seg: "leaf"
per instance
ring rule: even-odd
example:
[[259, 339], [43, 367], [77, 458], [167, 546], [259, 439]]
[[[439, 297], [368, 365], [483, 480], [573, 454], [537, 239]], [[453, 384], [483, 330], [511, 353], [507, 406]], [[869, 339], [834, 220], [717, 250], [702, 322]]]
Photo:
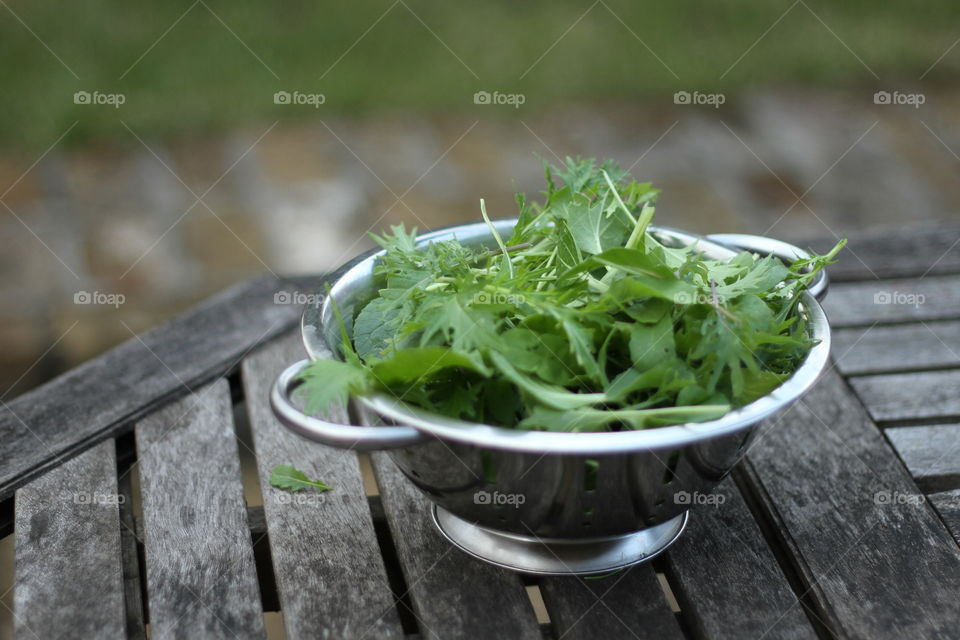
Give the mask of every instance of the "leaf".
[[354, 322], [353, 337], [354, 345], [358, 355], [364, 360], [380, 358], [390, 345], [406, 315], [393, 300], [381, 297], [373, 300], [362, 309]]
[[375, 363], [371, 368], [372, 375], [382, 384], [388, 387], [419, 384], [438, 372], [451, 367], [463, 368], [484, 375], [488, 373], [483, 365], [465, 354], [443, 347], [423, 347], [398, 350], [389, 358]]
[[310, 415], [320, 412], [327, 412], [333, 405], [345, 405], [351, 394], [363, 395], [369, 388], [368, 374], [365, 369], [355, 364], [329, 359], [318, 359], [310, 363], [298, 377], [303, 383], [296, 389], [296, 394], [307, 399], [305, 410]]
[[269, 479], [271, 485], [277, 488], [293, 492], [295, 492], [309, 488], [313, 488], [320, 492], [330, 491], [332, 487], [322, 482], [309, 479], [306, 474], [290, 465], [278, 465], [273, 469]]
[[586, 254], [600, 254], [606, 250], [621, 246], [625, 242], [631, 231], [629, 224], [620, 216], [606, 213], [602, 203], [593, 203], [585, 202], [581, 196], [573, 199], [561, 209], [561, 215], [566, 222], [579, 250]]
[[573, 393], [561, 387], [540, 382], [518, 372], [505, 357], [493, 351], [489, 356], [509, 380], [544, 404], [557, 409], [573, 409], [603, 402], [606, 398], [604, 393]]
[[633, 429], [640, 429], [667, 424], [679, 424], [689, 422], [700, 422], [720, 418], [730, 410], [731, 406], [723, 404], [680, 407], [612, 410], [603, 410], [582, 408], [571, 411], [558, 411], [537, 407], [528, 418], [523, 421], [523, 426], [527, 428], [539, 428], [552, 431], [580, 432], [587, 431], [597, 431], [605, 428], [612, 423], [622, 423]]
[[699, 295], [697, 287], [678, 279], [671, 279], [641, 275], [633, 275], [613, 282], [608, 291], [607, 295], [622, 304], [635, 300], [652, 297], [663, 299], [676, 304], [685, 305], [695, 303]]

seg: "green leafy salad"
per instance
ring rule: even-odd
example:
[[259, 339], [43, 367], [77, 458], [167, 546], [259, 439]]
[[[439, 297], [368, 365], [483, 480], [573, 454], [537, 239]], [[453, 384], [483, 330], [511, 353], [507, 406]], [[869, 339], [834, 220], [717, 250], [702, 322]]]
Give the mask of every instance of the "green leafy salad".
[[564, 168], [545, 166], [546, 188], [542, 205], [518, 196], [519, 220], [509, 235], [498, 235], [481, 201], [481, 212], [493, 238], [483, 247], [468, 247], [453, 239], [417, 247], [416, 232], [397, 226], [376, 240], [386, 251], [375, 266], [376, 295], [351, 318], [340, 316], [343, 360], [316, 360], [301, 374], [308, 413], [322, 410], [353, 395], [388, 393], [408, 404], [448, 417], [509, 428], [563, 431], [617, 431], [715, 419], [770, 392], [794, 372], [813, 345], [799, 301], [802, 293], [842, 247], [791, 264], [745, 252], [725, 260], [707, 259], [698, 248], [666, 245], [650, 229], [658, 190], [636, 181], [612, 163], [568, 159]]

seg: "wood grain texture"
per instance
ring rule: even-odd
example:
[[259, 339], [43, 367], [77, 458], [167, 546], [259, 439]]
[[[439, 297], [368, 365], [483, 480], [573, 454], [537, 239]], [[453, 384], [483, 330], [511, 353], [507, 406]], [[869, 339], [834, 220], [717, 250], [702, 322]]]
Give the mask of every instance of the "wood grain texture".
[[697, 636], [714, 640], [769, 637], [787, 640], [814, 639], [816, 635], [800, 603], [732, 479], [727, 478], [714, 491], [723, 500], [716, 505], [700, 505], [692, 510], [686, 531], [665, 554], [667, 572], [685, 619]]
[[577, 576], [542, 578], [539, 584], [556, 635], [567, 640], [598, 640], [608, 638], [629, 638], [658, 640], [683, 639], [684, 635], [668, 604], [652, 566], [645, 563], [601, 579], [587, 579]]
[[237, 442], [233, 425], [229, 386], [225, 380], [220, 380], [144, 419], [135, 427], [144, 525], [144, 542], [151, 637], [155, 640], [195, 637], [216, 638], [265, 638], [259, 591], [241, 481]]
[[947, 527], [951, 532], [955, 540], [960, 544], [960, 489], [953, 489], [955, 490], [935, 493], [928, 495], [928, 500], [936, 510]]
[[898, 458], [836, 372], [826, 374], [803, 400], [764, 427], [748, 455], [744, 471], [759, 506], [774, 527], [831, 634], [845, 638], [909, 637], [914, 638], [953, 638], [960, 622], [960, 551], [933, 510], [925, 502]]
[[838, 369], [845, 375], [855, 375], [912, 371], [927, 369], [960, 368], [960, 322], [947, 321], [943, 322], [925, 322], [917, 324], [887, 326], [879, 325], [869, 327], [835, 330], [832, 335], [833, 345], [832, 352]]
[[832, 326], [836, 328], [854, 326], [868, 327], [876, 323], [914, 322], [960, 318], [960, 276], [929, 276], [921, 278], [834, 284], [823, 304]]
[[866, 406], [874, 420], [882, 422], [897, 421], [918, 421], [951, 420], [960, 416], [960, 370], [916, 373], [878, 375], [850, 378], [851, 385]]
[[920, 488], [926, 492], [934, 492], [960, 488], [960, 424], [890, 428], [885, 432], [913, 478]]
[[[275, 291], [296, 289], [312, 290], [319, 278], [283, 282], [264, 276], [234, 287], [206, 301], [196, 308], [89, 361], [7, 404], [0, 403], [0, 433], [4, 433], [4, 445], [0, 450], [0, 499], [10, 496], [15, 489], [40, 473], [104, 439], [128, 430], [135, 421], [173, 399], [205, 384], [238, 364], [238, 360], [254, 345], [271, 337], [296, 324], [302, 310], [298, 305], [274, 303]], [[70, 429], [63, 428], [64, 416], [70, 416]]]
[[[268, 395], [275, 379], [286, 366], [304, 357], [298, 334], [290, 334], [248, 357], [243, 364], [242, 372], [252, 433], [255, 447], [275, 575], [288, 638], [292, 640], [322, 638], [401, 638], [403, 634], [379, 549], [355, 452], [335, 449], [309, 442], [288, 430], [276, 421], [269, 406]], [[312, 491], [293, 494], [272, 487], [268, 481], [272, 469], [279, 464], [289, 464], [332, 486], [331, 491], [319, 495]], [[330, 419], [346, 421], [345, 410], [331, 412]]]
[[125, 637], [126, 629], [116, 471], [115, 446], [113, 440], [104, 442], [18, 490], [16, 494], [16, 518], [15, 633], [17, 638], [45, 639], [71, 637], [84, 638], [105, 637], [116, 638]]
[[[838, 230], [849, 238], [848, 247], [838, 255], [838, 263], [830, 266], [830, 277], [837, 282], [842, 281], [921, 276], [927, 274], [960, 273], [960, 225], [952, 222], [873, 228], [858, 228], [846, 234], [846, 230]], [[822, 234], [815, 236], [785, 238], [803, 248], [811, 248], [822, 253], [833, 247], [837, 240], [832, 234]]]
[[431, 502], [406, 479], [386, 454], [376, 453], [372, 457], [385, 511], [410, 593], [422, 637], [432, 639], [462, 638], [503, 640], [521, 639], [540, 640], [541, 633], [526, 591], [518, 575], [472, 558], [454, 547], [443, 538], [433, 523], [430, 513]]

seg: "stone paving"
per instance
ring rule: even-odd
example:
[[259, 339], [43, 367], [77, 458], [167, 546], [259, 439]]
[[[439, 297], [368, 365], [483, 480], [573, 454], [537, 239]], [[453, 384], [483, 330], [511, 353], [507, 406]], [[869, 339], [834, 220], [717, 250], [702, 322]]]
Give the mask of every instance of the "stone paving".
[[536, 113], [491, 108], [490, 117], [388, 115], [265, 124], [225, 136], [117, 142], [80, 148], [54, 148], [24, 176], [37, 157], [0, 157], [0, 199], [9, 209], [0, 206], [0, 399], [15, 394], [158, 323], [229, 284], [262, 272], [299, 273], [329, 270], [370, 245], [365, 233], [400, 221], [423, 228], [479, 218], [478, 199], [485, 196], [492, 216], [512, 216], [514, 191], [537, 192], [542, 188], [542, 172], [535, 154], [554, 162], [566, 155], [610, 157], [663, 189], [657, 221], [699, 232], [742, 231], [788, 238], [954, 218], [959, 211], [960, 93], [931, 93], [922, 108], [874, 104], [868, 95], [765, 91], [746, 95], [721, 107], [612, 105], [571, 107]]

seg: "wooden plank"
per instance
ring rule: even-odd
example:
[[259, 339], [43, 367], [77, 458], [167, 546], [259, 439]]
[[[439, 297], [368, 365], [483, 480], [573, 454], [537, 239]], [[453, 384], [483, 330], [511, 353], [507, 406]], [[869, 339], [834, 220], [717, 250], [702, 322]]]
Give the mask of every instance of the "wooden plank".
[[925, 492], [943, 491], [960, 487], [960, 424], [890, 428], [885, 432], [916, 483]]
[[798, 599], [732, 479], [728, 478], [717, 487], [713, 504], [698, 505], [692, 509], [686, 531], [665, 554], [667, 573], [685, 619], [697, 636], [714, 640], [749, 638], [814, 639], [816, 635]]
[[960, 367], [960, 322], [949, 321], [945, 322], [926, 322], [918, 324], [886, 326], [881, 325], [852, 329], [841, 329], [834, 331], [832, 352], [838, 369], [845, 375], [857, 375]]
[[[268, 396], [274, 380], [285, 367], [303, 357], [303, 348], [297, 334], [291, 334], [248, 357], [243, 364], [242, 373], [258, 466], [275, 575], [288, 638], [292, 640], [320, 638], [401, 638], [403, 634], [379, 549], [355, 453], [326, 447], [302, 439], [278, 423], [269, 407]], [[309, 493], [291, 494], [272, 487], [268, 480], [272, 469], [279, 464], [289, 464], [331, 485], [334, 489], [324, 494]], [[341, 409], [331, 414], [330, 419], [346, 420], [346, 412]]]
[[[838, 257], [838, 263], [830, 266], [830, 276], [834, 281], [870, 280], [881, 278], [888, 278], [922, 276], [930, 274], [960, 273], [960, 226], [953, 222], [939, 222], [931, 224], [873, 228], [857, 228], [849, 231], [839, 228], [838, 232], [849, 238], [848, 246]], [[837, 240], [831, 233], [812, 237], [800, 237], [788, 239], [795, 244], [824, 253], [833, 247]]]
[[960, 387], [960, 370], [942, 371], [905, 374], [887, 374], [851, 378], [851, 384], [869, 411], [874, 420], [881, 422], [898, 421], [928, 421], [951, 420], [960, 416], [960, 396], [957, 392]]
[[114, 441], [106, 441], [16, 491], [15, 633], [17, 638], [108, 637], [125, 637], [126, 629], [115, 452]]
[[925, 502], [898, 458], [836, 372], [825, 374], [805, 399], [765, 426], [757, 438], [743, 468], [758, 505], [774, 529], [832, 637], [952, 637], [960, 624], [960, 550], [938, 517]]
[[378, 452], [372, 456], [375, 473], [381, 492], [385, 512], [413, 602], [413, 607], [424, 638], [439, 639], [467, 637], [474, 639], [541, 639], [541, 633], [526, 591], [518, 575], [475, 559], [458, 550], [443, 538], [433, 523], [430, 513], [431, 502], [403, 476], [386, 454]]
[[678, 623], [667, 602], [652, 566], [645, 563], [604, 578], [591, 579], [575, 576], [542, 578], [540, 588], [556, 635], [567, 640], [587, 640], [608, 638], [665, 639], [675, 638], [682, 640], [684, 636]]
[[928, 276], [924, 278], [843, 283], [832, 286], [823, 306], [833, 327], [870, 326], [876, 323], [914, 322], [960, 318], [960, 276]]
[[930, 494], [927, 497], [929, 501], [936, 510], [947, 527], [951, 532], [955, 540], [960, 544], [960, 489], [954, 489], [954, 490]]
[[[8, 403], [0, 403], [0, 433], [4, 433], [4, 447], [0, 449], [0, 500], [10, 496], [15, 489], [39, 474], [98, 442], [128, 430], [135, 421], [173, 399], [212, 380], [237, 365], [239, 359], [254, 345], [271, 337], [296, 324], [302, 310], [298, 305], [274, 303], [274, 294], [280, 290], [312, 290], [319, 278], [282, 282], [270, 277], [262, 277], [231, 288], [157, 328], [127, 342]], [[63, 428], [64, 416], [70, 416], [71, 428]]]
[[247, 523], [237, 445], [233, 426], [229, 384], [220, 380], [144, 419], [135, 427], [144, 525], [144, 541], [151, 637], [156, 639], [193, 637], [261, 638], [265, 635], [251, 539]]

